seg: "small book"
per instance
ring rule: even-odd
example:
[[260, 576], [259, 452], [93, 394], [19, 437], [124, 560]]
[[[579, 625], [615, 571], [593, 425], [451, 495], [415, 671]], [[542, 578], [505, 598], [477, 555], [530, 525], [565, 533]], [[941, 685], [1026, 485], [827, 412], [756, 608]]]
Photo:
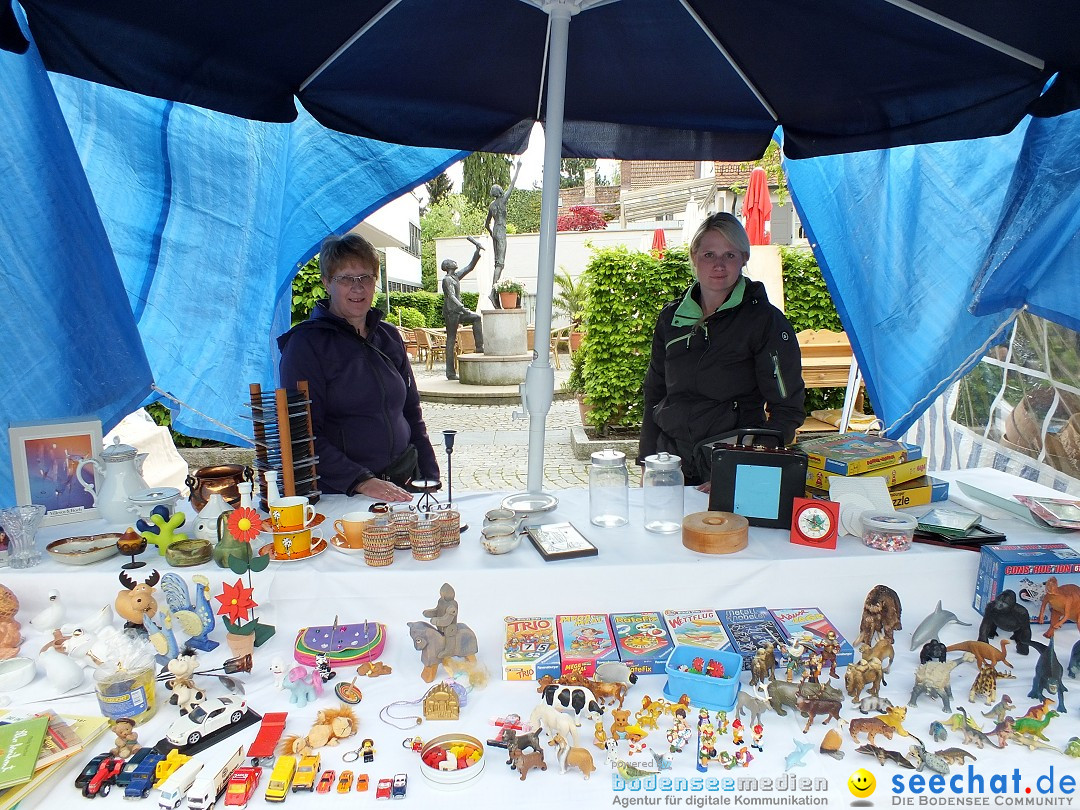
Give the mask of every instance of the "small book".
[[21, 784], [30, 780], [36, 768], [38, 756], [42, 748], [49, 724], [49, 716], [38, 716], [21, 720], [0, 724], [0, 788], [5, 788]]
[[536, 549], [545, 560], [549, 561], [594, 556], [598, 554], [598, 549], [569, 522], [549, 524], [541, 524], [525, 527], [526, 534]]
[[854, 649], [832, 622], [819, 608], [801, 608], [771, 609], [770, 613], [789, 641], [801, 638], [808, 639], [812, 646], [817, 646], [824, 642], [829, 632], [834, 632], [840, 648], [835, 660], [838, 666], [846, 666], [854, 661]]

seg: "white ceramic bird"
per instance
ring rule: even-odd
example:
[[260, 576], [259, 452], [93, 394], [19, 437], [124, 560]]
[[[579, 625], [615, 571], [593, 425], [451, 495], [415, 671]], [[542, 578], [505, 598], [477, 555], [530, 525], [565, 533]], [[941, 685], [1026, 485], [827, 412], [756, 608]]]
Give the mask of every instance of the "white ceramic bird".
[[112, 624], [114, 614], [111, 604], [105, 604], [102, 609], [92, 616], [79, 622], [71, 622], [66, 624], [61, 628], [65, 635], [72, 635], [80, 631], [83, 633], [97, 634], [107, 626]]
[[38, 613], [30, 620], [30, 624], [37, 630], [46, 633], [50, 633], [55, 629], [61, 628], [64, 616], [64, 609], [58, 590], [49, 590], [48, 595], [48, 601], [46, 607]]
[[52, 686], [62, 694], [79, 686], [83, 682], [84, 672], [81, 666], [66, 655], [52, 648], [48, 648], [38, 657], [44, 667], [47, 678]]

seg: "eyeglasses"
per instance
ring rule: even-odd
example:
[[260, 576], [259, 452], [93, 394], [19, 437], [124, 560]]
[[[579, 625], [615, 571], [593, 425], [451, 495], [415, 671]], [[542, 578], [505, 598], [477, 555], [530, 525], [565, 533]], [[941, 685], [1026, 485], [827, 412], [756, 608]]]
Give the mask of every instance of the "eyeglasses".
[[351, 275], [341, 274], [333, 277], [332, 281], [351, 288], [363, 288], [373, 285], [375, 281], [375, 276], [370, 274], [358, 275]]

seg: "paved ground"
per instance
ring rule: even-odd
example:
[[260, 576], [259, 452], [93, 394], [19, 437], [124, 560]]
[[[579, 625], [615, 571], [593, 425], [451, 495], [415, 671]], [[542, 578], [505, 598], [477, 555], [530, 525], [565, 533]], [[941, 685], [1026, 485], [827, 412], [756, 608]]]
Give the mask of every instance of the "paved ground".
[[[528, 417], [519, 405], [485, 405], [424, 402], [423, 412], [444, 476], [446, 472], [446, 455], [441, 443], [443, 429], [457, 429], [452, 461], [454, 490], [493, 490], [524, 491], [527, 486]], [[580, 424], [578, 407], [575, 400], [556, 400], [552, 405], [546, 423], [544, 463], [544, 488], [552, 490], [588, 485], [587, 462], [574, 458], [570, 444], [570, 426]], [[441, 368], [429, 372], [418, 362], [413, 368], [421, 391], [437, 387], [441, 392], [456, 385], [446, 382]], [[556, 372], [556, 390], [566, 378], [568, 365], [564, 357], [563, 369]]]

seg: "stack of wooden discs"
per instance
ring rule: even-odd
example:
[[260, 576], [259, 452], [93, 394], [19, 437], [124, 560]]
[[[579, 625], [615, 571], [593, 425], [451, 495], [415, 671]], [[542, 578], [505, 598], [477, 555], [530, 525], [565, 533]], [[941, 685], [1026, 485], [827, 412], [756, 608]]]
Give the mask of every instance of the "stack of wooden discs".
[[714, 554], [724, 554], [736, 552], [746, 547], [748, 543], [748, 521], [744, 516], [715, 510], [689, 514], [683, 519], [682, 540], [684, 546], [699, 553]]

